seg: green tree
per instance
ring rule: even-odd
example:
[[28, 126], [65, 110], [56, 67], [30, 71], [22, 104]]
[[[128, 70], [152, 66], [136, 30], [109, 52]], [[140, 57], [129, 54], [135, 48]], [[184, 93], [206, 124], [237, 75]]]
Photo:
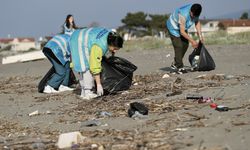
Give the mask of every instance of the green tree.
[[149, 21], [147, 19], [148, 15], [143, 12], [136, 12], [134, 13], [127, 13], [127, 14], [124, 19], [121, 20], [121, 21], [124, 25], [118, 28], [118, 32], [122, 33], [125, 32], [129, 32], [140, 37], [145, 35], [149, 35], [148, 29], [149, 27]]
[[164, 31], [166, 27], [166, 21], [169, 17], [169, 15], [165, 14], [166, 15], [153, 14], [149, 14], [150, 19], [149, 23], [151, 31], [152, 31], [152, 30], [157, 32], [162, 31]]
[[245, 12], [241, 15], [240, 19], [248, 19], [248, 14], [249, 13]]
[[126, 17], [120, 21], [125, 24], [126, 27], [130, 29], [143, 28], [147, 28], [148, 26], [148, 21], [146, 20], [147, 16], [148, 15], [143, 12], [138, 12], [134, 13], [127, 13]]
[[149, 14], [149, 15], [143, 12], [137, 12], [135, 13], [127, 13], [127, 14], [124, 19], [121, 20], [121, 21], [124, 25], [118, 28], [118, 32], [122, 33], [123, 32], [129, 32], [137, 35], [137, 36], [154, 35], [155, 33], [158, 34], [160, 30], [161, 31], [164, 31], [165, 29], [165, 23], [169, 16], [170, 15], [161, 15], [157, 14], [153, 15], [154, 14]]

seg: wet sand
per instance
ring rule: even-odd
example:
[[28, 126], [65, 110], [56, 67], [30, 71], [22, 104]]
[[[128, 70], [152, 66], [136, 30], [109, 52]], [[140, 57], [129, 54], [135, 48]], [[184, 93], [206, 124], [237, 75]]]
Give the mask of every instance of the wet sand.
[[[179, 75], [169, 74], [169, 67], [173, 59], [173, 50], [170, 48], [155, 50], [132, 50], [129, 52], [119, 51], [116, 55], [126, 58], [138, 67], [134, 75], [133, 85], [130, 90], [114, 95], [109, 95], [90, 101], [81, 100], [78, 96], [79, 90], [77, 89], [73, 92], [68, 92], [50, 95], [37, 92], [37, 85], [43, 76], [49, 69], [51, 65], [48, 60], [43, 60], [5, 65], [0, 65], [0, 99], [1, 103], [0, 108], [1, 112], [0, 117], [0, 145], [2, 148], [19, 149], [34, 149], [40, 142], [40, 147], [47, 149], [58, 149], [55, 145], [61, 132], [62, 133], [75, 131], [79, 131], [88, 139], [79, 146], [83, 149], [94, 149], [92, 144], [96, 144], [99, 149], [195, 149], [208, 149], [215, 150], [236, 149], [245, 150], [249, 149], [250, 145], [249, 141], [250, 137], [250, 62], [250, 45], [209, 45], [207, 48], [214, 59], [216, 66], [215, 70], [207, 72], [190, 72], [186, 74]], [[235, 109], [225, 112], [220, 112], [210, 108], [209, 103], [199, 103], [194, 100], [187, 100], [185, 96], [188, 94], [199, 94], [205, 97], [210, 97], [214, 98], [217, 104], [224, 105]], [[128, 117], [127, 112], [130, 103], [136, 101], [144, 103], [149, 109], [149, 115], [145, 117], [133, 119]], [[84, 126], [85, 121], [96, 119], [100, 124], [90, 127]], [[185, 56], [184, 61], [185, 65], [189, 65], [187, 58], [193, 48], [189, 48]], [[112, 114], [111, 116], [102, 116], [99, 112], [108, 112]], [[38, 109], [38, 115], [30, 116], [28, 115]], [[171, 76], [168, 78], [162, 78], [165, 73]], [[175, 94], [168, 96], [165, 95], [170, 92], [174, 92]], [[199, 75], [207, 75], [202, 77]]]

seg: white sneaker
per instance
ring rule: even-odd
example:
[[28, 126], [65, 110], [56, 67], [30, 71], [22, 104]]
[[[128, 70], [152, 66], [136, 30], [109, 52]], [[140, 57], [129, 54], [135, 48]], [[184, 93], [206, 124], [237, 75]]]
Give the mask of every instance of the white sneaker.
[[47, 84], [44, 88], [43, 93], [47, 93], [48, 94], [53, 93], [57, 93], [60, 92], [56, 90], [52, 87], [48, 85]]
[[73, 91], [75, 89], [62, 85], [60, 85], [58, 89], [59, 92], [69, 91]]
[[85, 95], [83, 92], [80, 97], [83, 99], [89, 100], [95, 98], [99, 96], [91, 91], [89, 92], [85, 92]]

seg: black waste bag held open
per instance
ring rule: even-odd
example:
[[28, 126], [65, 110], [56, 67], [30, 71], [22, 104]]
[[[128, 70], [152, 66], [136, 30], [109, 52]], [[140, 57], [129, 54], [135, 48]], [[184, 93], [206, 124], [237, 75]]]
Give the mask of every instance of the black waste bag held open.
[[[189, 61], [192, 67], [193, 66], [194, 68], [194, 65], [195, 61], [198, 62], [197, 63], [195, 67], [194, 69], [198, 71], [207, 71], [214, 70], [216, 66], [214, 61], [213, 59], [205, 47], [200, 41], [198, 46], [199, 47], [193, 50], [193, 51], [189, 56]], [[199, 55], [198, 59], [199, 60], [195, 60], [196, 58], [197, 55], [198, 57]]]
[[114, 56], [112, 56], [108, 58], [104, 57], [102, 59], [102, 64], [101, 81], [104, 91], [105, 94], [114, 93], [119, 92], [117, 91], [127, 90], [129, 89], [132, 83], [133, 73], [137, 68], [136, 66], [127, 60], [123, 58]]

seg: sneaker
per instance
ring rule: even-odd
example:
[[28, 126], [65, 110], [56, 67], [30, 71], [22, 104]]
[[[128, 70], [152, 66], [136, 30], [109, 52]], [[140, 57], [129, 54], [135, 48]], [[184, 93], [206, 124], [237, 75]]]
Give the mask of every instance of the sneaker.
[[176, 73], [181, 74], [187, 73], [187, 70], [183, 68], [178, 69], [178, 72]]
[[81, 97], [83, 99], [89, 100], [95, 98], [99, 96], [91, 91], [89, 92], [85, 92], [85, 94], [81, 94], [80, 98]]
[[98, 97], [98, 95], [93, 93], [92, 94], [90, 93], [88, 94], [84, 95], [86, 96], [81, 95], [80, 97], [83, 99], [88, 100], [94, 99], [94, 98]]
[[75, 89], [62, 85], [60, 85], [58, 89], [59, 92], [69, 91], [73, 91]]
[[48, 94], [53, 93], [57, 93], [60, 92], [54, 89], [54, 88], [49, 85], [46, 85], [44, 88], [43, 93], [47, 93]]
[[178, 69], [174, 64], [173, 62], [170, 67], [172, 70], [178, 70]]

